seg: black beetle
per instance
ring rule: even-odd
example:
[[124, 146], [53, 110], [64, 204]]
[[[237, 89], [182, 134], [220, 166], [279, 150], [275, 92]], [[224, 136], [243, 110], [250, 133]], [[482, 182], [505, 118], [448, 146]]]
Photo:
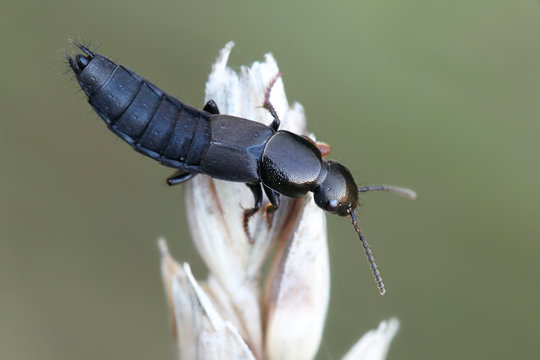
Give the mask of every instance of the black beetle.
[[280, 121], [268, 98], [273, 82], [269, 85], [264, 105], [274, 117], [273, 122], [268, 126], [242, 118], [220, 114], [217, 105], [211, 100], [204, 107], [202, 111], [187, 105], [162, 91], [130, 70], [92, 51], [80, 44], [75, 45], [83, 52], [73, 57], [67, 56], [67, 60], [91, 106], [106, 123], [110, 130], [132, 146], [137, 151], [167, 166], [178, 169], [167, 181], [170, 186], [187, 181], [197, 174], [205, 174], [217, 179], [245, 183], [253, 193], [255, 201], [253, 208], [244, 210], [244, 228], [251, 242], [247, 229], [248, 219], [262, 207], [262, 189], [272, 204], [266, 208], [267, 220], [278, 209], [280, 194], [295, 198], [304, 197], [310, 190], [314, 195], [315, 203], [324, 210], [342, 216], [351, 216], [354, 228], [363, 244], [381, 295], [385, 293], [384, 285], [367, 243], [359, 229], [354, 211], [358, 205], [358, 193], [375, 190], [390, 191], [413, 198], [415, 193], [407, 189], [383, 185], [358, 188], [349, 170], [338, 162], [323, 160], [321, 152], [315, 143], [307, 138], [284, 130], [278, 130]]

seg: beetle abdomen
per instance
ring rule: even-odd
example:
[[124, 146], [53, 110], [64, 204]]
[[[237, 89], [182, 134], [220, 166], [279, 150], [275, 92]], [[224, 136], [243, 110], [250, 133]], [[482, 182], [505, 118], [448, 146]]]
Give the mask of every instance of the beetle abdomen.
[[127, 69], [98, 54], [91, 54], [90, 59], [77, 57], [78, 74], [74, 68], [80, 85], [88, 97], [91, 105], [113, 132], [127, 142], [136, 150], [168, 166], [196, 171], [199, 167], [202, 154], [208, 142], [208, 114], [191, 107], [165, 93], [149, 82]]

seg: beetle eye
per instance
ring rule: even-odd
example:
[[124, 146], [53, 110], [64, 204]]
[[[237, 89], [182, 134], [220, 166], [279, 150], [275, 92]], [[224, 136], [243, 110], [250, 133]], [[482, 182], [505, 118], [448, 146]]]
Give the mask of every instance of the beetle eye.
[[338, 200], [334, 199], [330, 200], [329, 200], [327, 204], [327, 211], [333, 212], [337, 212], [339, 208], [339, 204]]

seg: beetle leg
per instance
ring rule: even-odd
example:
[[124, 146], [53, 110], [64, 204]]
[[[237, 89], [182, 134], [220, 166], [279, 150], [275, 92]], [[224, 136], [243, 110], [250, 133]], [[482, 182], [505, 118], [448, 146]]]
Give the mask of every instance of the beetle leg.
[[273, 215], [275, 211], [279, 208], [280, 196], [280, 194], [275, 191], [264, 185], [263, 184], [263, 188], [264, 190], [266, 195], [270, 201], [271, 203], [266, 205], [265, 210], [265, 216], [267, 223], [269, 229], [271, 225], [273, 220]]
[[261, 187], [259, 183], [253, 184], [246, 183], [252, 192], [254, 197], [255, 203], [253, 208], [247, 209], [244, 210], [243, 223], [244, 230], [248, 238], [249, 243], [252, 244], [254, 243], [254, 239], [250, 235], [248, 226], [249, 218], [255, 214], [262, 206], [262, 192]]
[[321, 153], [322, 157], [324, 157], [330, 154], [331, 150], [331, 146], [329, 144], [322, 142], [315, 142], [316, 147], [318, 148]]
[[265, 98], [264, 102], [263, 107], [268, 110], [274, 119], [272, 123], [269, 126], [276, 131], [278, 130], [280, 124], [280, 120], [273, 106], [270, 101], [270, 94], [273, 87], [276, 82], [281, 76], [281, 72], [278, 72], [270, 82], [265, 92]]
[[212, 114], [219, 114], [219, 110], [217, 105], [213, 100], [209, 100], [205, 105], [203, 109], [205, 111]]
[[303, 139], [304, 138], [317, 147], [321, 153], [322, 157], [324, 157], [330, 154], [331, 150], [331, 146], [329, 144], [322, 142], [316, 142], [308, 136], [306, 135], [302, 135]]
[[191, 173], [183, 170], [176, 170], [172, 175], [167, 178], [167, 184], [171, 186], [180, 184], [189, 180], [192, 178], [196, 175], [195, 173]]

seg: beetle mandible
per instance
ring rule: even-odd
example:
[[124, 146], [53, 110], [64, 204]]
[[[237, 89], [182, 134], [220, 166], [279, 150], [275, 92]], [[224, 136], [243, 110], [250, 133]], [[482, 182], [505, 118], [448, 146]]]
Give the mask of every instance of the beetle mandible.
[[358, 193], [376, 190], [392, 192], [412, 198], [416, 196], [412, 190], [386, 185], [380, 185], [358, 188], [349, 170], [337, 161], [324, 160], [319, 149], [314, 142], [305, 137], [279, 129], [280, 119], [269, 101], [270, 83], [263, 106], [273, 115], [273, 122], [268, 126], [246, 119], [218, 113], [218, 107], [212, 99], [200, 110], [190, 106], [169, 95], [128, 69], [89, 49], [84, 45], [75, 43], [82, 52], [74, 57], [67, 56], [67, 60], [91, 106], [105, 122], [111, 131], [128, 143], [137, 151], [177, 171], [166, 180], [170, 186], [186, 182], [197, 174], [205, 174], [217, 179], [245, 183], [254, 195], [254, 206], [244, 211], [244, 228], [251, 242], [247, 227], [249, 218], [261, 208], [263, 189], [271, 204], [266, 209], [267, 219], [279, 206], [280, 195], [296, 198], [304, 197], [310, 190], [318, 207], [331, 213], [351, 217], [353, 226], [362, 243], [380, 293], [384, 294], [386, 290], [370, 249], [358, 226], [355, 211], [358, 205]]

